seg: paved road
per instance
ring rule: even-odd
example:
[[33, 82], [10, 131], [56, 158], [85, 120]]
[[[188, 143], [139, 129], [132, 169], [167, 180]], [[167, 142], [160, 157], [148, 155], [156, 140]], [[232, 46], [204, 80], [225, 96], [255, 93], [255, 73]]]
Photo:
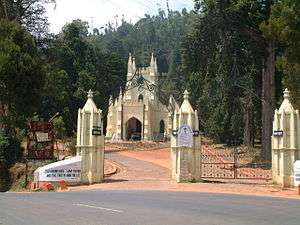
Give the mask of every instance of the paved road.
[[0, 224], [7, 225], [82, 225], [170, 225], [168, 224], [181, 225], [202, 224], [209, 225], [247, 225], [259, 224], [266, 225], [300, 225], [300, 201], [274, 198], [241, 196], [216, 194], [177, 192], [152, 192], [130, 191], [91, 191], [89, 192], [42, 193], [30, 193], [26, 194], [8, 193], [4, 193], [0, 194]]

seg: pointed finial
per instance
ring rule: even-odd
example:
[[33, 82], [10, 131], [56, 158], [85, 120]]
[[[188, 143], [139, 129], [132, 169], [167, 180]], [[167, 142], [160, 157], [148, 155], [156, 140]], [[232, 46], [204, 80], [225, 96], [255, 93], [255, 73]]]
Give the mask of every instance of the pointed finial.
[[90, 89], [87, 93], [88, 95], [86, 96], [90, 99], [94, 98], [93, 97], [93, 91]]
[[189, 99], [189, 93], [186, 89], [184, 92], [184, 99], [187, 100]]
[[128, 62], [128, 64], [131, 64], [132, 62], [132, 57], [131, 53], [129, 53]]
[[122, 96], [123, 94], [121, 86], [120, 89], [119, 96]]
[[289, 100], [290, 96], [290, 91], [286, 88], [283, 93], [284, 93], [284, 99], [285, 99]]
[[136, 67], [135, 57], [133, 57], [132, 60], [133, 69], [137, 68]]

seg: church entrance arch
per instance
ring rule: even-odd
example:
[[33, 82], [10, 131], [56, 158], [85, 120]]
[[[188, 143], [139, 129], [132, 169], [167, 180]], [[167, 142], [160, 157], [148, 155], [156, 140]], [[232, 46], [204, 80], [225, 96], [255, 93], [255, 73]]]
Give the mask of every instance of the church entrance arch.
[[142, 124], [137, 118], [133, 117], [126, 122], [126, 140], [141, 140], [142, 138]]

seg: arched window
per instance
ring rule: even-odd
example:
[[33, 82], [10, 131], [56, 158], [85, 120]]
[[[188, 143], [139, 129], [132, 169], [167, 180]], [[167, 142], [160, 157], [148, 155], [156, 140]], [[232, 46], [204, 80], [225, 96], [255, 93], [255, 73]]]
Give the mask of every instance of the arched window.
[[138, 97], [138, 101], [141, 102], [139, 101], [143, 102], [143, 95], [141, 93]]
[[161, 120], [160, 123], [160, 133], [163, 134], [164, 134], [165, 130], [165, 124], [163, 120]]

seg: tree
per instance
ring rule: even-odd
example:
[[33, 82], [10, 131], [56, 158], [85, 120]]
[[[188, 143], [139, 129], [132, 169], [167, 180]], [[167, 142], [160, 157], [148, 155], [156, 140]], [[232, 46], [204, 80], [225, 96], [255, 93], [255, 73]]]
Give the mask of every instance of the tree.
[[282, 52], [277, 59], [277, 68], [284, 73], [283, 84], [291, 90], [292, 100], [296, 107], [296, 108], [300, 108], [300, 52], [300, 18], [299, 20], [300, 12], [300, 3], [297, 1], [285, 0], [283, 1], [279, 1], [274, 4], [271, 9], [271, 13], [269, 19], [261, 25], [261, 29], [263, 32], [266, 38], [278, 43], [281, 45]]
[[22, 150], [20, 146], [20, 142], [15, 138], [13, 137], [9, 137], [1, 132], [0, 135], [0, 192], [6, 191], [9, 189], [11, 181], [10, 182], [9, 166], [13, 163], [21, 158], [22, 154]]
[[55, 118], [54, 118], [52, 122], [53, 124], [54, 129], [56, 137], [56, 138], [63, 139], [65, 137], [66, 131], [65, 124], [62, 117], [60, 116]]
[[47, 80], [45, 88], [43, 92], [43, 103], [38, 115], [48, 120], [55, 112], [60, 112], [64, 121], [67, 135], [72, 135], [76, 129], [77, 112], [79, 107], [82, 107], [86, 99], [87, 91], [91, 89], [96, 92], [94, 99], [97, 105], [106, 112], [108, 99], [111, 94], [117, 95], [118, 91], [119, 82], [124, 83], [126, 73], [125, 66], [125, 60], [113, 53], [103, 52], [101, 45], [97, 45], [93, 38], [89, 37], [88, 26], [86, 22], [80, 20], [76, 20], [71, 23], [65, 25], [59, 34], [48, 40], [48, 47], [45, 51], [46, 58], [48, 66]]
[[56, 2], [53, 0], [0, 0], [0, 19], [5, 19], [11, 21], [16, 21], [20, 24], [25, 25], [28, 31], [32, 33], [35, 37], [41, 38], [47, 31], [48, 24], [47, 23], [47, 19], [44, 14], [46, 13], [45, 4]]
[[15, 22], [10, 22], [6, 20], [0, 20], [0, 100], [0, 111], [1, 127], [5, 134], [15, 135], [15, 128], [24, 126], [26, 118], [32, 116], [34, 112], [36, 112], [40, 102], [41, 91], [44, 84], [44, 72], [39, 59], [34, 41], [32, 37], [22, 26]]
[[[234, 140], [244, 138], [244, 143], [249, 146], [253, 146], [254, 134], [254, 127], [252, 126], [254, 118], [254, 109], [250, 103], [255, 100], [254, 98], [256, 94], [255, 85], [259, 72], [260, 64], [257, 62], [261, 56], [256, 52], [252, 50], [253, 46], [250, 39], [242, 33], [234, 20], [235, 12], [230, 2], [218, 1], [199, 1], [200, 12], [197, 19], [195, 19], [191, 30], [187, 35], [183, 45], [183, 69], [187, 75], [188, 83], [192, 92], [192, 100], [198, 109], [201, 122], [201, 126], [205, 133], [219, 142], [226, 142], [230, 143]], [[244, 123], [244, 127], [240, 126]]]

